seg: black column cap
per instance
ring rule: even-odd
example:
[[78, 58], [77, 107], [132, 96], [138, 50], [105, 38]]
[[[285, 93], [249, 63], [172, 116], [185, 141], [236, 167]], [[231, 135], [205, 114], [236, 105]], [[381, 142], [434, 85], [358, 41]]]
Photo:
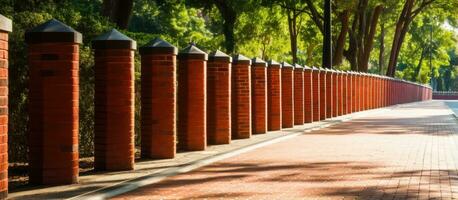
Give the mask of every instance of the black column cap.
[[234, 65], [235, 64], [246, 64], [251, 65], [251, 59], [248, 58], [241, 54], [237, 54], [232, 57]]
[[190, 45], [179, 52], [178, 57], [182, 59], [195, 59], [208, 60], [208, 54], [198, 48], [193, 44]]
[[27, 43], [45, 43], [52, 42], [50, 43], [67, 42], [71, 42], [79, 44], [83, 43], [82, 42], [82, 37], [81, 33], [77, 32], [72, 28], [55, 19], [52, 19], [26, 32], [25, 39]]
[[155, 38], [145, 45], [139, 48], [140, 53], [141, 55], [146, 54], [170, 54], [177, 55], [178, 51], [178, 49], [174, 46], [166, 41], [159, 38]]
[[93, 39], [92, 44], [93, 48], [96, 49], [128, 49], [135, 50], [137, 46], [136, 45], [136, 41], [133, 40], [115, 29], [111, 29], [111, 30]]
[[209, 56], [209, 61], [219, 61], [231, 63], [232, 61], [232, 57], [231, 57], [223, 52], [219, 50], [217, 50], [215, 51], [210, 53]]
[[256, 66], [267, 67], [267, 63], [263, 60], [257, 57], [256, 57], [252, 59], [252, 66], [254, 67]]

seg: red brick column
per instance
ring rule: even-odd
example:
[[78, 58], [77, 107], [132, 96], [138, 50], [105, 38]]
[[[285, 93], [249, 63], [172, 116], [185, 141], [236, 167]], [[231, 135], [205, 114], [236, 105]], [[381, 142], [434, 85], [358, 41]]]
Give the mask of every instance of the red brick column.
[[95, 51], [95, 135], [94, 143], [95, 147], [95, 156], [94, 161], [96, 170], [129, 170], [133, 169], [135, 156], [134, 133], [134, 108], [135, 104], [134, 97], [134, 51], [136, 48], [136, 42], [114, 29], [92, 40]]
[[333, 116], [333, 104], [334, 106], [333, 99], [333, 91], [334, 93], [333, 86], [333, 77], [334, 71], [330, 70], [331, 69], [326, 69], [327, 73], [326, 74], [326, 118], [332, 118]]
[[361, 105], [361, 109], [362, 111], [367, 110], [367, 102], [369, 93], [368, 90], [369, 87], [368, 84], [367, 74], [362, 72], [361, 73]]
[[321, 108], [320, 101], [321, 103], [320, 96], [320, 85], [321, 87], [320, 80], [320, 71], [318, 68], [314, 67], [312, 69], [312, 97], [313, 117], [313, 121], [320, 121], [320, 112]]
[[267, 69], [266, 71], [267, 63], [259, 58], [253, 58], [252, 61], [252, 71], [251, 75], [252, 87], [252, 120], [253, 134], [262, 134], [267, 132], [267, 117], [268, 119], [267, 112]]
[[8, 48], [8, 33], [12, 31], [12, 24], [11, 20], [7, 18], [0, 14], [0, 120], [0, 142], [1, 150], [0, 157], [1, 155], [0, 164], [0, 199], [6, 199], [8, 192]]
[[209, 57], [207, 69], [207, 143], [212, 144], [229, 144], [231, 140], [231, 66], [232, 58], [226, 54], [220, 51], [215, 51], [210, 54]]
[[233, 57], [232, 74], [232, 85], [231, 89], [232, 95], [231, 116], [232, 126], [231, 124], [232, 138], [235, 139], [241, 139], [250, 138], [252, 130], [252, 120], [251, 112], [252, 108], [251, 97], [251, 60], [244, 56], [239, 54]]
[[304, 123], [304, 103], [305, 105], [304, 98], [304, 68], [301, 66], [295, 63], [294, 78], [294, 125], [303, 125]]
[[268, 116], [268, 130], [271, 131], [281, 130], [282, 126], [282, 108], [281, 104], [282, 100], [281, 89], [281, 64], [271, 60], [268, 64], [267, 73], [267, 94]]
[[364, 109], [364, 77], [362, 73], [361, 72], [357, 72], [357, 82], [356, 86], [357, 92], [357, 111], [363, 111]]
[[282, 72], [282, 127], [285, 128], [290, 128], [294, 126], [294, 91], [294, 68], [293, 66], [283, 65]]
[[337, 77], [338, 82], [337, 86], [338, 98], [337, 100], [338, 104], [338, 109], [337, 116], [342, 116], [343, 114], [343, 106], [344, 102], [343, 89], [343, 75], [342, 71], [338, 70]]
[[178, 146], [178, 150], [196, 151], [205, 150], [207, 145], [206, 132], [206, 112], [207, 108], [206, 103], [207, 99], [206, 95], [207, 87], [207, 61], [208, 55], [194, 45], [190, 45], [177, 54], [179, 63], [178, 68], [178, 122], [177, 126]]
[[353, 88], [354, 86], [352, 85], [353, 81], [353, 77], [351, 72], [349, 71], [347, 71], [345, 72], [346, 76], [346, 80], [347, 84], [346, 88], [346, 103], [347, 101], [346, 105], [347, 109], [346, 114], [351, 114], [352, 112], [352, 106], [353, 100], [352, 102]]
[[[70, 27], [58, 21], [53, 19], [32, 29], [26, 33], [25, 38], [28, 45], [29, 81], [29, 124], [30, 130], [28, 138], [29, 150], [29, 182], [33, 184], [66, 184], [77, 183], [79, 171], [78, 161], [79, 157], [78, 150], [79, 102], [79, 45], [82, 41], [82, 35]], [[7, 91], [3, 91], [0, 95], [7, 95]], [[7, 59], [7, 54], [3, 54], [3, 59]], [[5, 144], [2, 150], [7, 151]], [[6, 171], [6, 165], [1, 169]], [[8, 120], [4, 117], [5, 125]], [[6, 69], [2, 72], [6, 75]]]
[[313, 69], [307, 66], [304, 66], [304, 77], [303, 75], [304, 81], [304, 93], [304, 123], [312, 123], [313, 121], [314, 111], [313, 100], [314, 102], [313, 95]]
[[348, 114], [348, 96], [350, 84], [349, 86], [348, 81], [348, 73], [344, 71], [341, 71], [342, 80], [341, 84], [342, 98], [342, 115], [344, 115]]
[[320, 99], [319, 103], [320, 113], [320, 120], [325, 120], [327, 115], [327, 95], [326, 91], [327, 87], [327, 73], [328, 73], [324, 68], [320, 68]]
[[352, 71], [350, 72], [351, 76], [351, 113], [357, 112], [358, 110], [358, 105], [357, 100], [358, 102], [357, 89], [357, 82], [358, 84], [357, 78], [358, 80], [357, 73]]
[[334, 70], [330, 70], [332, 71], [332, 92], [332, 117], [337, 117], [339, 112], [339, 78], [338, 71]]
[[176, 97], [176, 74], [177, 66], [176, 62], [177, 48], [163, 40], [156, 38], [146, 45], [140, 48], [141, 60], [141, 152], [142, 158], [152, 158], [159, 159], [174, 158], [176, 153]]

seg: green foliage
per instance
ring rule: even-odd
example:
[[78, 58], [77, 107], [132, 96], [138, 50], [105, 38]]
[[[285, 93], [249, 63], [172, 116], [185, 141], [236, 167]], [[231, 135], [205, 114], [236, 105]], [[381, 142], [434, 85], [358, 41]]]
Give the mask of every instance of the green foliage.
[[[29, 29], [52, 18], [62, 21], [83, 34], [83, 43], [80, 47], [80, 150], [81, 156], [91, 156], [93, 152], [94, 84], [94, 63], [90, 39], [116, 26], [101, 15], [102, 0], [3, 0], [0, 9], [1, 14], [13, 19], [14, 31], [10, 35], [10, 66], [9, 70], [10, 82], [10, 107], [9, 142], [10, 161], [26, 161], [27, 155], [26, 141], [28, 117], [27, 113], [28, 71], [24, 33]], [[121, 31], [138, 42], [139, 47], [156, 37], [161, 37], [181, 49], [193, 42], [206, 51], [224, 49], [225, 37], [223, 33], [224, 20], [214, 1], [186, 0], [135, 0], [129, 29]], [[443, 24], [447, 21], [450, 27], [458, 27], [458, 1], [436, 0], [427, 10], [419, 15], [412, 23], [400, 53], [399, 65], [396, 77], [429, 84], [431, 75], [437, 80], [439, 89], [448, 90], [458, 90], [458, 81], [456, 81], [458, 61], [457, 57], [457, 36]], [[287, 14], [278, 2], [285, 2], [278, 0], [226, 0], [227, 5], [236, 10], [236, 19], [234, 28], [235, 38], [235, 52], [243, 54], [248, 57], [258, 57], [280, 61], [292, 62]], [[386, 67], [393, 39], [395, 27], [404, 2], [395, 0], [369, 0], [368, 8], [383, 4], [384, 10], [379, 22], [384, 24], [386, 33], [384, 39], [380, 39], [381, 30], [378, 26], [374, 48], [370, 56], [369, 72], [380, 73], [379, 57], [382, 40], [385, 44], [384, 58]], [[311, 66], [320, 66], [322, 57], [322, 34], [307, 11], [298, 17], [298, 63]], [[355, 11], [358, 1], [346, 0], [334, 1], [333, 28], [333, 39], [338, 37], [341, 25], [336, 14], [345, 10]], [[137, 51], [135, 64], [136, 110], [136, 143], [139, 144], [140, 102], [140, 57]], [[311, 1], [317, 9], [318, 14], [322, 14], [321, 1]], [[300, 8], [306, 8], [305, 1], [289, 1]], [[345, 58], [339, 69], [348, 70], [351, 66]], [[429, 34], [432, 27], [433, 37], [430, 41]], [[344, 46], [348, 48], [348, 36]], [[431, 58], [432, 69], [430, 69], [429, 58]]]

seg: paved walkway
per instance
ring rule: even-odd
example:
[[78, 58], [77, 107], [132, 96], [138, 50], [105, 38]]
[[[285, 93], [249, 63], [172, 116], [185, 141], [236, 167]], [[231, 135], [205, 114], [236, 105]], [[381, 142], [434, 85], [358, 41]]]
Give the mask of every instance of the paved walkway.
[[440, 101], [433, 101], [424, 103], [410, 104], [390, 109], [367, 116], [308, 133], [229, 158], [191, 172], [175, 176], [156, 184], [150, 185], [120, 196], [114, 199], [191, 199], [195, 198], [216, 199], [226, 198], [235, 199], [343, 199], [429, 199], [433, 198], [442, 199], [458, 198], [458, 133], [458, 125], [445, 103]]

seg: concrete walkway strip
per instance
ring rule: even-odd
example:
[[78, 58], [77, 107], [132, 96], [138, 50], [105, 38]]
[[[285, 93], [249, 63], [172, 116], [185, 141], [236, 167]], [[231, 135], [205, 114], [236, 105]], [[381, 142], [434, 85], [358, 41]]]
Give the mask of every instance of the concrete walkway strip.
[[266, 134], [254, 135], [251, 139], [239, 140], [234, 140], [230, 145], [223, 145], [209, 146], [208, 151], [179, 153], [175, 159], [155, 161], [144, 161], [136, 163], [135, 170], [131, 171], [102, 173], [83, 176], [81, 178], [80, 184], [73, 185], [42, 188], [28, 190], [16, 192], [13, 192], [8, 196], [13, 199], [105, 199], [137, 189], [144, 186], [156, 183], [168, 177], [187, 172], [218, 161], [244, 153], [264, 146], [269, 145], [298, 136], [305, 133], [321, 129], [339, 123], [353, 119], [371, 115], [391, 109], [391, 107], [360, 112], [323, 121], [304, 125], [278, 131], [269, 132]]

